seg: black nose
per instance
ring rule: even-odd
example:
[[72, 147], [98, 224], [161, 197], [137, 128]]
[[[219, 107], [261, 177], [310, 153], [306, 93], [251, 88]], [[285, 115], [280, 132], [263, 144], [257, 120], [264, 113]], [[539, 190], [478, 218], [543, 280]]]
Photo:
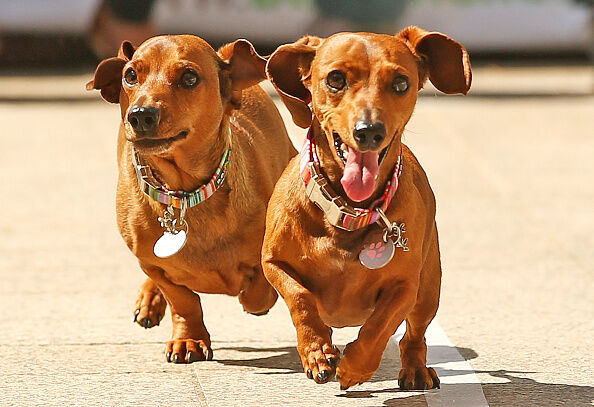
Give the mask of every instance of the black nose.
[[129, 123], [136, 132], [150, 132], [156, 129], [160, 119], [160, 108], [150, 106], [148, 107], [134, 106], [130, 111], [127, 118]]
[[380, 122], [372, 123], [364, 120], [360, 120], [355, 123], [353, 134], [354, 138], [358, 145], [359, 149], [363, 151], [368, 150], [377, 150], [385, 138], [386, 136], [386, 132], [384, 124]]

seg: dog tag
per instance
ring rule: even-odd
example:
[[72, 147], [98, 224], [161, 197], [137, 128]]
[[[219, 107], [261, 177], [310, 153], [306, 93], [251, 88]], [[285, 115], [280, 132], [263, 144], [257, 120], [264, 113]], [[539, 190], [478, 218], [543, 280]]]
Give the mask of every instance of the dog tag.
[[388, 238], [386, 243], [381, 236], [377, 240], [370, 242], [372, 243], [365, 244], [359, 254], [360, 263], [364, 266], [370, 269], [376, 269], [381, 268], [388, 264], [393, 257], [395, 250], [395, 246], [392, 240]]
[[184, 246], [187, 239], [187, 235], [185, 230], [180, 230], [175, 233], [171, 233], [167, 231], [164, 231], [162, 236], [157, 240], [154, 246], [154, 253], [157, 257], [162, 258], [166, 258], [171, 256], [175, 254], [181, 250]]

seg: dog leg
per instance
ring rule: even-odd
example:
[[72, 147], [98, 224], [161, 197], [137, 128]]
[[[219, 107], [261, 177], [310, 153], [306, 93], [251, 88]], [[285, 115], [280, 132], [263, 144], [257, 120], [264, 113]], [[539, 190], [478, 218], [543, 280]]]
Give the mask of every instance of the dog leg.
[[288, 306], [294, 326], [296, 327], [298, 343], [297, 347], [306, 376], [318, 383], [326, 383], [334, 376], [340, 357], [339, 349], [332, 345], [331, 328], [325, 325], [319, 315], [314, 297], [296, 278], [297, 273], [286, 263], [264, 261], [264, 275], [279, 292]]
[[211, 347], [210, 336], [203, 322], [203, 314], [199, 296], [191, 290], [185, 287], [171, 283], [164, 275], [164, 271], [158, 268], [141, 264], [141, 267], [154, 282], [161, 291], [170, 307], [173, 326], [172, 339], [168, 343], [166, 349], [167, 361], [177, 363], [190, 363], [202, 360], [212, 360], [213, 354]]
[[163, 317], [166, 309], [167, 303], [160, 290], [150, 278], [147, 278], [140, 288], [138, 294], [135, 305], [134, 317], [134, 321], [146, 329], [159, 325], [159, 324]]
[[395, 288], [383, 291], [376, 302], [375, 309], [360, 330], [357, 339], [346, 346], [336, 373], [339, 380], [341, 389], [344, 390], [354, 385], [369, 381], [379, 366], [384, 351], [388, 341], [413, 307], [416, 298], [417, 286], [392, 284]]
[[251, 314], [259, 316], [267, 314], [275, 303], [278, 297], [277, 293], [275, 290], [265, 278], [260, 266], [253, 268], [253, 275], [249, 276], [247, 286], [241, 292], [238, 297], [245, 311]]
[[402, 365], [398, 378], [400, 388], [408, 390], [415, 389], [422, 390], [440, 387], [440, 382], [434, 369], [426, 367], [427, 348], [424, 335], [427, 327], [434, 317], [437, 311], [440, 293], [441, 267], [436, 234], [432, 246], [421, 273], [421, 289], [417, 298], [417, 302], [411, 312], [407, 317], [407, 327], [406, 332], [399, 345]]

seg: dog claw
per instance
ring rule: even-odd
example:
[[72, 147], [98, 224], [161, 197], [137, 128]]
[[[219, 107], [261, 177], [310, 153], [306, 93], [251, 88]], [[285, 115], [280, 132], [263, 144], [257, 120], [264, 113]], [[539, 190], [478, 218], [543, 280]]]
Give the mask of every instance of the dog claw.
[[140, 311], [140, 309], [136, 309], [138, 310], [135, 310], [134, 315], [133, 322], [136, 322], [137, 320], [137, 316], [139, 315]]
[[326, 370], [322, 370], [317, 376], [317, 381], [320, 383], [326, 383], [330, 378], [330, 372]]
[[198, 359], [194, 354], [192, 351], [189, 351], [186, 356], [186, 359], [187, 363], [193, 363], [193, 362], [198, 360]]
[[340, 388], [340, 390], [344, 390], [343, 391], [348, 389], [350, 387], [346, 385], [342, 385], [341, 383]]
[[306, 375], [309, 379], [313, 379], [313, 374], [311, 369], [308, 369], [306, 373]]
[[152, 326], [152, 321], [147, 316], [140, 321], [140, 325], [146, 329], [151, 328]]
[[171, 362], [171, 357], [172, 353], [171, 352], [167, 352], [166, 356], [167, 362]]
[[433, 388], [441, 389], [440, 388], [440, 382], [439, 378], [435, 377], [434, 379], [433, 377]]
[[425, 382], [423, 385], [423, 390], [428, 390], [428, 384]]
[[180, 358], [181, 359], [179, 354], [175, 354], [173, 358], [173, 362], [177, 364], [177, 363], [181, 363], [181, 362]]

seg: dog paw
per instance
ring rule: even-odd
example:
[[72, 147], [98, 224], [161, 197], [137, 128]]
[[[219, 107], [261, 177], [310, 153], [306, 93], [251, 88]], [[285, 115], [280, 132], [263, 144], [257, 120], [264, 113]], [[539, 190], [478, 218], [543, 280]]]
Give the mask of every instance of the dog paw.
[[325, 344], [321, 345], [317, 343], [312, 343], [308, 345], [300, 352], [305, 373], [308, 378], [314, 380], [317, 384], [322, 384], [327, 382], [333, 378], [335, 374], [337, 366], [340, 360], [340, 352], [338, 348], [329, 344]]
[[357, 349], [357, 341], [348, 344], [345, 348], [343, 357], [338, 366], [336, 374], [338, 380], [340, 384], [340, 389], [345, 390], [354, 385], [363, 383], [369, 381], [379, 366], [383, 352], [377, 352], [379, 358], [375, 353], [363, 352]]
[[213, 352], [210, 346], [210, 343], [203, 340], [185, 339], [177, 339], [168, 342], [166, 349], [166, 358], [168, 362], [175, 363], [192, 363], [197, 361], [212, 360], [213, 358]]
[[336, 371], [336, 376], [340, 384], [340, 389], [345, 390], [357, 384], [361, 384], [370, 380], [373, 375], [374, 371], [369, 371], [363, 370], [349, 366], [349, 362], [347, 358], [343, 358]]
[[150, 289], [146, 289], [144, 285], [140, 290], [136, 300], [133, 321], [137, 323], [142, 327], [146, 329], [158, 326], [164, 316], [167, 305], [166, 301], [161, 292], [158, 288]]
[[398, 383], [401, 390], [426, 390], [436, 388], [440, 388], [440, 381], [434, 369], [423, 366], [416, 368], [402, 368], [398, 377]]

